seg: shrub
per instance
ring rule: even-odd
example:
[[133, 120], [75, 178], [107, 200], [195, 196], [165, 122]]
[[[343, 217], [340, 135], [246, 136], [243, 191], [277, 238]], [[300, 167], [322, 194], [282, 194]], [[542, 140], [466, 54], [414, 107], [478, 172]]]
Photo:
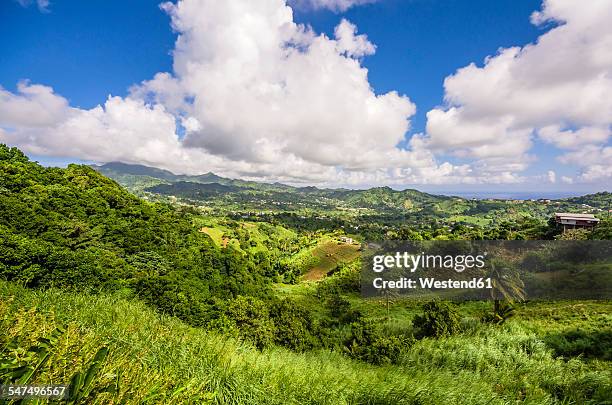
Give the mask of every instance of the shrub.
[[570, 229], [565, 231], [561, 234], [555, 237], [555, 239], [560, 240], [585, 240], [589, 239], [590, 232], [588, 230], [584, 229]]
[[458, 311], [448, 303], [433, 301], [423, 305], [424, 314], [416, 316], [413, 320], [413, 326], [418, 329], [417, 337], [440, 337], [454, 334], [460, 331], [460, 317]]
[[207, 325], [206, 324], [206, 329], [224, 334], [229, 336], [238, 337], [239, 335], [239, 331], [234, 320], [230, 318], [224, 313], [217, 313], [215, 318], [209, 321]]
[[332, 293], [327, 301], [327, 305], [330, 311], [331, 316], [335, 318], [341, 318], [345, 314], [350, 311], [351, 306], [349, 301], [337, 293]]
[[597, 358], [608, 361], [612, 360], [612, 328], [608, 328], [601, 330], [581, 330], [575, 329], [549, 335], [545, 337], [544, 342], [554, 350], [556, 356], [562, 356], [567, 358], [581, 356], [588, 358]]
[[252, 297], [240, 296], [230, 302], [227, 311], [228, 317], [233, 319], [241, 335], [254, 344], [257, 348], [261, 349], [270, 345], [274, 339], [274, 324], [270, 317], [268, 308], [262, 300]]
[[206, 282], [196, 279], [191, 279], [186, 276], [181, 277], [183, 272], [174, 272], [166, 276], [158, 276], [140, 279], [137, 280], [131, 284], [134, 290], [137, 294], [144, 302], [158, 310], [159, 312], [176, 316], [194, 326], [203, 326], [208, 321], [210, 308], [206, 300], [211, 297], [206, 292]]
[[351, 324], [351, 334], [344, 344], [346, 354], [354, 358], [373, 364], [381, 364], [398, 363], [402, 348], [410, 343], [408, 339], [390, 335], [383, 335], [373, 320], [362, 319]]
[[336, 292], [331, 294], [326, 303], [335, 324], [349, 324], [358, 320], [363, 316], [360, 311], [356, 309], [352, 309], [349, 301]]
[[320, 345], [320, 341], [316, 337], [318, 328], [313, 321], [311, 314], [306, 308], [289, 299], [283, 299], [273, 303], [270, 308], [270, 317], [274, 324], [274, 341], [275, 343], [296, 351], [304, 351]]
[[320, 282], [317, 286], [317, 290], [319, 295], [330, 293], [345, 293], [360, 292], [360, 278], [361, 260], [356, 260], [352, 262], [340, 264], [336, 269], [329, 273], [327, 277]]

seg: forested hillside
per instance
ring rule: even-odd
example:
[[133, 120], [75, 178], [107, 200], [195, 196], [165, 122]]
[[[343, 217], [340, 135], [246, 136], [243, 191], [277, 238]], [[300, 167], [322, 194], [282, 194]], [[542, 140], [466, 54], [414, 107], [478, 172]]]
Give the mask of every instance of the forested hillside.
[[208, 306], [206, 302], [214, 297], [229, 298], [242, 294], [260, 295], [265, 293], [266, 282], [262, 274], [266, 268], [248, 260], [231, 249], [220, 250], [205, 233], [198, 232], [192, 225], [189, 213], [180, 211], [167, 205], [147, 203], [132, 195], [116, 183], [86, 166], [70, 165], [67, 169], [45, 168], [29, 160], [20, 150], [0, 145], [0, 277], [31, 287], [66, 287], [95, 290], [134, 289], [140, 296], [165, 310], [196, 322]]
[[371, 239], [550, 239], [559, 236], [562, 231], [550, 221], [555, 212], [594, 213], [601, 221], [597, 230], [591, 234], [579, 236], [597, 239], [612, 238], [610, 214], [612, 207], [612, 193], [606, 192], [559, 200], [537, 200], [475, 199], [434, 195], [410, 189], [396, 190], [384, 186], [363, 190], [335, 189], [323, 189], [315, 187], [293, 187], [276, 183], [270, 184], [224, 178], [210, 173], [197, 176], [176, 175], [170, 172], [145, 166], [109, 163], [93, 168], [117, 181], [136, 194], [150, 200], [182, 204], [193, 206], [217, 216], [227, 216], [239, 220], [271, 222], [298, 230], [320, 231], [334, 231], [339, 229]]
[[[88, 388], [80, 387], [85, 403], [330, 403], [506, 403], [518, 401], [545, 403], [600, 403], [611, 394], [610, 301], [533, 302], [492, 304], [488, 302], [423, 302], [389, 296], [366, 299], [360, 295], [361, 243], [367, 237], [411, 239], [516, 239], [560, 236], [542, 214], [551, 209], [548, 205], [528, 204], [528, 213], [507, 202], [466, 200], [384, 188], [357, 191], [290, 188], [282, 185], [250, 185], [203, 175], [200, 182], [185, 181], [168, 172], [113, 165], [121, 179], [151, 184], [190, 195], [172, 200], [147, 191], [148, 201], [131, 194], [127, 189], [88, 166], [71, 165], [66, 168], [46, 168], [30, 160], [18, 149], [0, 145], [0, 377], [4, 383], [23, 381], [24, 375], [37, 383], [66, 380], [88, 370], [99, 371]], [[603, 215], [597, 230], [579, 235], [583, 238], [609, 238], [610, 220]], [[272, 209], [254, 210], [248, 205], [265, 195]], [[586, 199], [557, 205], [577, 208]], [[462, 216], [460, 223], [449, 223], [448, 218]], [[53, 361], [37, 366], [42, 356]], [[503, 221], [489, 217], [505, 214]], [[605, 201], [608, 194], [594, 196]]]

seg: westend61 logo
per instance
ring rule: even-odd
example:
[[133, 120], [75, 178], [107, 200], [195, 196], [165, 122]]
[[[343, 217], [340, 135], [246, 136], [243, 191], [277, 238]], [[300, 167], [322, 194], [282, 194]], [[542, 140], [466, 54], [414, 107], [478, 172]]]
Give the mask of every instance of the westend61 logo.
[[442, 255], [438, 254], [434, 255], [423, 252], [419, 254], [411, 254], [407, 252], [397, 252], [393, 255], [377, 255], [373, 256], [373, 262], [372, 271], [379, 273], [390, 268], [402, 268], [408, 270], [412, 273], [421, 268], [425, 269], [432, 268], [444, 268], [453, 270], [460, 273], [467, 269], [474, 269], [472, 268], [483, 269], [485, 266], [485, 259], [487, 252], [477, 255]]
[[611, 241], [388, 241], [365, 243], [362, 258], [361, 291], [364, 297], [399, 295], [420, 299], [480, 300], [495, 299], [610, 299], [612, 295], [612, 245]]

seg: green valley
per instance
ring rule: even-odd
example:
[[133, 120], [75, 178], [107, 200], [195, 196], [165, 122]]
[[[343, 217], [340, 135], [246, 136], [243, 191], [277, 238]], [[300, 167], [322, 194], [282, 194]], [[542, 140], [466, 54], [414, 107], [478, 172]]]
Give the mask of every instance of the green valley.
[[[605, 403], [612, 395], [612, 303], [608, 300], [503, 302], [494, 308], [491, 302], [418, 301], [389, 295], [365, 299], [360, 294], [361, 255], [364, 241], [396, 240], [552, 239], [557, 238], [610, 239], [609, 193], [549, 201], [473, 200], [384, 187], [365, 190], [304, 188], [227, 179], [210, 173], [199, 176], [182, 176], [158, 169], [115, 163], [97, 167], [70, 165], [65, 169], [44, 167], [28, 159], [20, 150], [0, 145], [0, 381], [4, 384], [72, 384], [71, 403], [124, 404], [158, 403], [365, 404], [412, 404]], [[593, 231], [566, 234], [550, 218], [555, 211], [593, 213], [601, 221]]]

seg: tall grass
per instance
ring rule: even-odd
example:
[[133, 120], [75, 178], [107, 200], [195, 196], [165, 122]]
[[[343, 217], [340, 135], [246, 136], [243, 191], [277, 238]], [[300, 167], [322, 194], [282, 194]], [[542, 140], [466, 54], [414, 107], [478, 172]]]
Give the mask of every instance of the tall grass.
[[516, 322], [500, 328], [490, 327], [475, 328], [472, 332], [439, 340], [425, 339], [405, 349], [400, 364], [393, 366], [374, 366], [351, 360], [338, 353], [323, 351], [296, 354], [278, 347], [260, 352], [247, 344], [188, 326], [176, 319], [158, 314], [138, 302], [116, 295], [90, 295], [53, 291], [36, 291], [23, 289], [10, 283], [0, 282], [0, 343], [16, 336], [25, 348], [63, 324], [66, 328], [47, 367], [34, 383], [67, 384], [71, 375], [83, 368], [101, 346], [109, 346], [110, 353], [99, 374], [100, 384], [119, 375], [120, 389], [118, 394], [102, 394], [93, 401], [100, 404], [189, 403], [243, 404], [503, 404], [521, 401], [529, 403], [600, 403], [612, 397], [610, 362], [554, 359], [552, 350], [530, 330]]

